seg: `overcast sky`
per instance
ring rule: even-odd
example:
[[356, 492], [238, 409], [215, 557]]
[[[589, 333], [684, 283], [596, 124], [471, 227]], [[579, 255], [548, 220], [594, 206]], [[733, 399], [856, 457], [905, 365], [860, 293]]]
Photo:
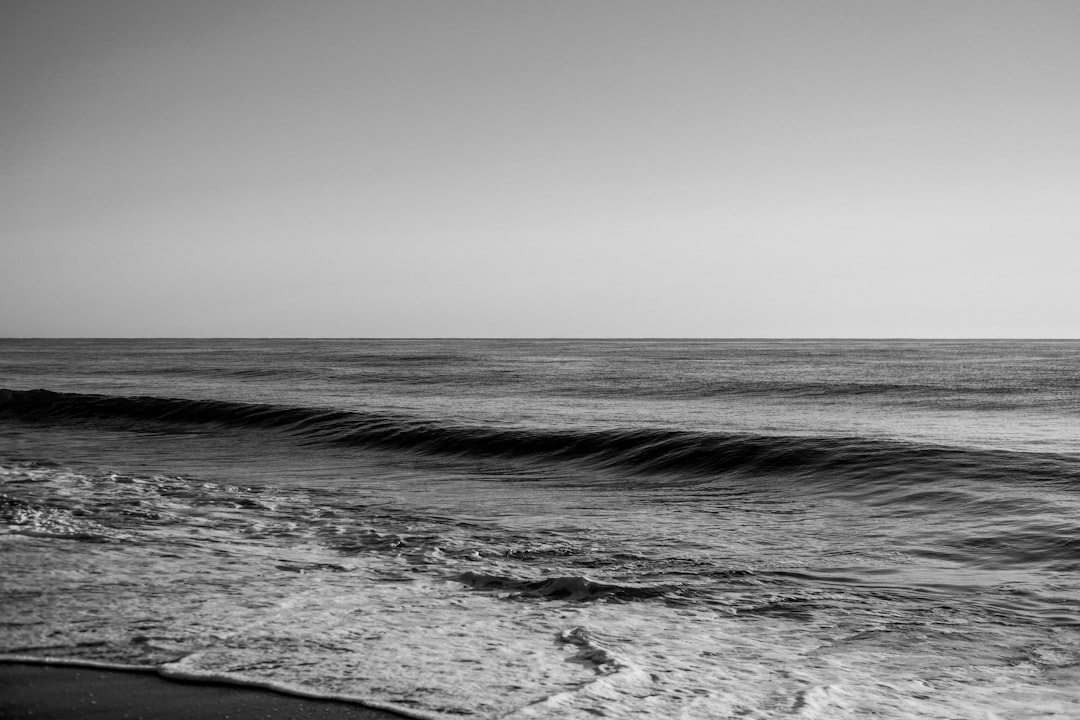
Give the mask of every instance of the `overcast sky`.
[[673, 1], [591, 0], [287, 0], [0, 0], [0, 336], [1080, 337], [1080, 2], [1032, 0]]

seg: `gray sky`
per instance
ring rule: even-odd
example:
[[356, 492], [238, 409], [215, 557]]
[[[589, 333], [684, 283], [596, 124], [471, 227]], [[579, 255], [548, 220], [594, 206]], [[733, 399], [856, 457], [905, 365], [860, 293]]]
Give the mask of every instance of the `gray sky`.
[[0, 0], [0, 336], [249, 336], [1080, 337], [1080, 2], [1033, 0], [674, 1], [514, 0], [462, 1]]

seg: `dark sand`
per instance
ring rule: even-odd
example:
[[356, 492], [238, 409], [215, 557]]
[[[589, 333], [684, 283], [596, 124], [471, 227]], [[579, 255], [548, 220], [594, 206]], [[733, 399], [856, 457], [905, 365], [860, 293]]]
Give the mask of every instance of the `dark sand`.
[[343, 702], [302, 698], [258, 689], [227, 685], [173, 681], [154, 674], [90, 668], [24, 664], [0, 663], [0, 717], [4, 720], [75, 720], [138, 720], [294, 720], [311, 718], [317, 720], [400, 720], [405, 716]]

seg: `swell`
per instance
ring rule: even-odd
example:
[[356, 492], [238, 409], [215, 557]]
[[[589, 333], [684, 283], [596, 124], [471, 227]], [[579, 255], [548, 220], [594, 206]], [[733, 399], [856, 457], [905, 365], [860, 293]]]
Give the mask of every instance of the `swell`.
[[1080, 484], [1080, 460], [1067, 455], [942, 446], [859, 437], [775, 436], [641, 428], [557, 429], [467, 425], [396, 414], [140, 396], [130, 397], [51, 392], [46, 390], [13, 391], [0, 389], [0, 417], [47, 423], [76, 421], [135, 429], [201, 426], [280, 431], [310, 444], [369, 447], [435, 455], [581, 462], [600, 468], [615, 468], [634, 472], [697, 475], [736, 472], [828, 477], [834, 482], [863, 486], [876, 481], [951, 479], [1054, 482], [1068, 488]]

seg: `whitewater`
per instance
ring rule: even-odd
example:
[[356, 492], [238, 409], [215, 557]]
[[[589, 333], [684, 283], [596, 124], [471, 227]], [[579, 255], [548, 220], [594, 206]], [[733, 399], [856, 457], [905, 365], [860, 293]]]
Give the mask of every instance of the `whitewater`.
[[1080, 341], [302, 340], [0, 340], [0, 658], [158, 670], [163, 676], [223, 680], [388, 708], [419, 718], [1076, 718], [1080, 711]]

